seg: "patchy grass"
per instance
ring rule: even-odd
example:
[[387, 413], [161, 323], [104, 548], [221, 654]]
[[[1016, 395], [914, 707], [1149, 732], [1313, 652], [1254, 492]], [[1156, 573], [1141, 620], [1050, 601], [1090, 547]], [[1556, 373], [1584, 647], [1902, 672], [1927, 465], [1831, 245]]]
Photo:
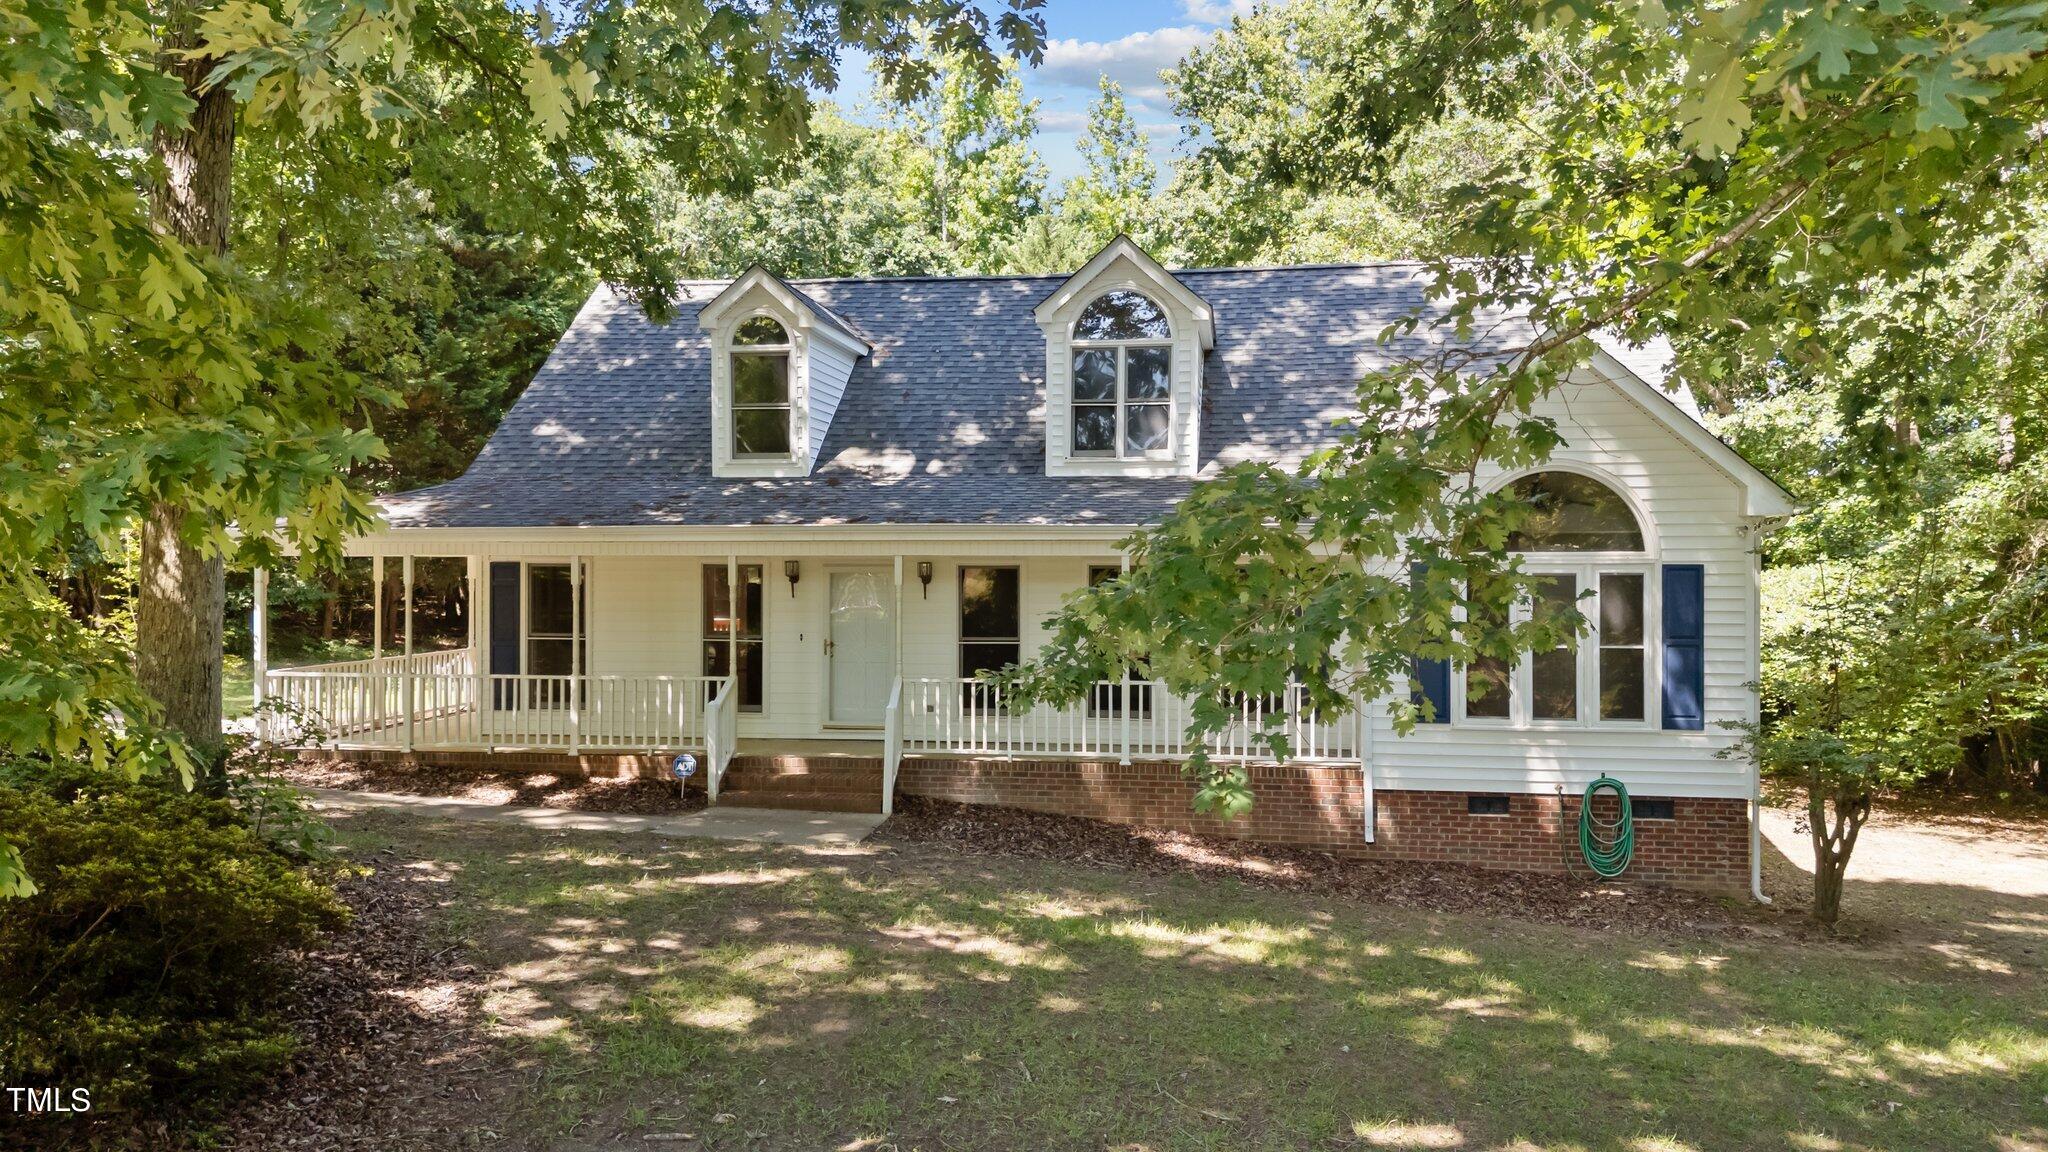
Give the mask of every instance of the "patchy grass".
[[363, 813], [338, 823], [345, 843], [384, 850], [451, 879], [443, 927], [495, 976], [487, 1008], [527, 1066], [512, 1128], [536, 1147], [581, 1148], [667, 1137], [688, 1148], [1378, 1149], [1687, 1150], [1763, 1148], [2024, 1150], [2048, 1147], [2048, 1004], [2037, 970], [1999, 973], [1835, 945], [1618, 937], [1496, 918], [1411, 913], [1241, 885], [1056, 862], [972, 859], [924, 846], [851, 855], [431, 822], [405, 813]]

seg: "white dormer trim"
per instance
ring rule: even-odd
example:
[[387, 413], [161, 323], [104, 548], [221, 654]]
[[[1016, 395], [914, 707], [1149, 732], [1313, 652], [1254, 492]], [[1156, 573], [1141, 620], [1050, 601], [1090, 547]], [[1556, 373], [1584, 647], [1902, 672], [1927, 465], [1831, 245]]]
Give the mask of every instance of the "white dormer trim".
[[[712, 359], [710, 374], [712, 457], [714, 476], [737, 478], [779, 478], [808, 476], [817, 464], [830, 425], [856, 361], [872, 352], [872, 345], [773, 273], [757, 265], [725, 288], [698, 313], [698, 326], [709, 334]], [[732, 443], [732, 338], [741, 324], [759, 315], [775, 319], [789, 333], [790, 453], [787, 459], [735, 455]]]
[[[1047, 342], [1046, 405], [1046, 465], [1047, 475], [1149, 477], [1193, 476], [1199, 467], [1203, 359], [1215, 342], [1213, 310], [1207, 301], [1187, 287], [1128, 238], [1119, 236], [1049, 294], [1033, 311]], [[1073, 453], [1073, 326], [1084, 310], [1102, 294], [1121, 289], [1139, 292], [1156, 302], [1166, 314], [1170, 325], [1172, 355], [1168, 451], [1155, 455], [1125, 459]]]

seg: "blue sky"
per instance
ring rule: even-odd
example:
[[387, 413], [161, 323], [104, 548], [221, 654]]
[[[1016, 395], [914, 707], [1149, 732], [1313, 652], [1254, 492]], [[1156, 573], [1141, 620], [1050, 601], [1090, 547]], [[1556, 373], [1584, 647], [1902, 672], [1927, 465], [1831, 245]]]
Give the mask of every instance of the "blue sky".
[[[1122, 84], [1132, 115], [1149, 137], [1164, 177], [1179, 127], [1170, 110], [1158, 73], [1228, 23], [1233, 13], [1249, 12], [1252, 0], [1047, 0], [1044, 11], [1048, 45], [1042, 65], [1025, 73], [1026, 93], [1040, 102], [1040, 147], [1055, 187], [1082, 168], [1074, 145], [1084, 123], [1087, 104], [1096, 96], [1098, 76], [1106, 75]], [[837, 99], [850, 105], [865, 96], [866, 80], [849, 76]]]

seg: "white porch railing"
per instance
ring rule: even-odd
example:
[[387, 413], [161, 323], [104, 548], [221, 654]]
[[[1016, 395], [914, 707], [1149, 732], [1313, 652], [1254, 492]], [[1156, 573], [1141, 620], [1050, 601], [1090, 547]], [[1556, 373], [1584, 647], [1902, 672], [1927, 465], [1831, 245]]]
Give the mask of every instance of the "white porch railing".
[[[266, 674], [265, 698], [280, 705], [279, 716], [300, 718], [323, 745], [335, 748], [609, 750], [618, 751], [709, 750], [709, 705], [731, 681], [726, 677], [646, 675], [493, 675], [476, 673], [466, 650], [270, 671]], [[720, 752], [730, 758], [733, 729], [728, 719]]]
[[881, 803], [882, 815], [893, 815], [893, 794], [903, 752], [902, 707], [904, 681], [898, 677], [893, 683], [884, 711], [883, 783]]
[[[965, 755], [1139, 759], [1185, 759], [1192, 751], [1185, 740], [1190, 708], [1187, 700], [1170, 695], [1164, 683], [1148, 681], [1099, 681], [1083, 699], [1059, 709], [1041, 704], [1020, 712], [1009, 707], [1000, 688], [961, 678], [924, 678], [902, 680], [898, 755]], [[1209, 755], [1254, 761], [1271, 757], [1257, 736], [1270, 710], [1278, 710], [1293, 762], [1358, 762], [1362, 749], [1362, 712], [1356, 710], [1334, 720], [1322, 718], [1304, 705], [1301, 685], [1292, 684], [1277, 698], [1247, 698], [1239, 704], [1239, 720], [1217, 736]], [[885, 773], [892, 760], [885, 747]]]
[[725, 771], [737, 747], [737, 692], [730, 677], [720, 681], [705, 710], [706, 783], [708, 802], [716, 804]]

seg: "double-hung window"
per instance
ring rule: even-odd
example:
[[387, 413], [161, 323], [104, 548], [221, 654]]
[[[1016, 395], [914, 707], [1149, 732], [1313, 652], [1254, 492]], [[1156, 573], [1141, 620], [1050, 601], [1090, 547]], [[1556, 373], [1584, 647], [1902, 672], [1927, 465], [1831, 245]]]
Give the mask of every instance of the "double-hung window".
[[791, 398], [790, 383], [791, 343], [787, 331], [779, 322], [767, 316], [754, 316], [739, 325], [733, 336], [730, 357], [731, 418], [731, 452], [737, 458], [788, 458], [791, 453]]
[[1466, 722], [1541, 725], [1643, 724], [1650, 720], [1651, 565], [1640, 524], [1624, 500], [1600, 481], [1574, 472], [1548, 471], [1520, 478], [1508, 490], [1528, 505], [1527, 517], [1507, 542], [1532, 577], [1532, 609], [1575, 607], [1587, 619], [1589, 630], [1548, 649], [1528, 652], [1514, 665], [1495, 658], [1477, 658], [1462, 671], [1460, 715]]
[[568, 678], [579, 669], [587, 674], [587, 615], [578, 620], [584, 606], [577, 602], [585, 582], [572, 580], [569, 564], [534, 563], [526, 565], [527, 597], [525, 632], [525, 671], [531, 677], [558, 677], [562, 679], [537, 679], [530, 681], [529, 703], [536, 707], [566, 707], [569, 697]]
[[1152, 299], [1135, 291], [1120, 288], [1098, 297], [1087, 306], [1073, 327], [1070, 444], [1072, 456], [1120, 459], [1142, 459], [1171, 455], [1172, 332], [1167, 315]]
[[739, 711], [756, 712], [763, 711], [764, 659], [764, 573], [762, 564], [738, 564], [739, 595], [734, 597], [726, 565], [709, 563], [703, 567], [702, 597], [705, 676], [735, 676]]
[[[993, 671], [1018, 663], [1021, 656], [1021, 618], [1020, 571], [1017, 567], [964, 566], [960, 567], [959, 676], [970, 680], [983, 671]], [[963, 705], [973, 709], [987, 709], [997, 699], [986, 684], [963, 685]]]

